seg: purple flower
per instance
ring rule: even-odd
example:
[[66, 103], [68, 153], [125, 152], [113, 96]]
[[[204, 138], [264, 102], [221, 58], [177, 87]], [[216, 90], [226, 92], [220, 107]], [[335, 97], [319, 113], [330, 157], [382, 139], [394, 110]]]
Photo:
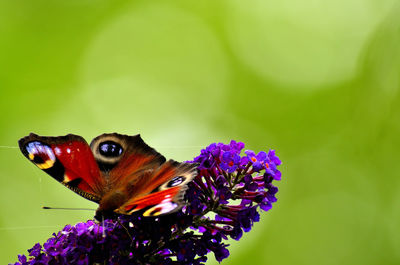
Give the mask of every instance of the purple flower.
[[18, 262], [14, 263], [17, 265], [25, 265], [29, 264], [27, 260], [27, 257], [24, 255], [18, 255]]
[[264, 151], [259, 152], [256, 156], [254, 152], [250, 150], [246, 150], [245, 152], [247, 156], [248, 161], [251, 163], [252, 163], [253, 170], [256, 172], [258, 172], [264, 168], [269, 166], [267, 165], [266, 164], [267, 155]]
[[226, 151], [228, 152], [224, 152], [222, 156], [222, 162], [220, 165], [221, 168], [229, 173], [233, 173], [238, 167], [240, 165], [240, 161], [241, 157], [239, 155], [232, 151]]
[[213, 252], [218, 263], [229, 256], [228, 245], [224, 243], [229, 237], [236, 240], [241, 238], [244, 232], [249, 232], [255, 222], [259, 222], [260, 218], [259, 210], [268, 211], [277, 200], [276, 195], [278, 188], [273, 185], [273, 180], [281, 180], [281, 172], [276, 168], [282, 163], [272, 149], [267, 153], [262, 151], [257, 154], [250, 150], [241, 155], [245, 144], [231, 140], [230, 144], [213, 143], [201, 151], [199, 156], [195, 157], [191, 163], [199, 163], [197, 177], [189, 184], [185, 196], [187, 204], [181, 211], [155, 218], [144, 217], [139, 213], [129, 216], [119, 215], [116, 220], [109, 219], [99, 223], [92, 220], [74, 225], [67, 225], [59, 232], [54, 234], [42, 246], [38, 243], [28, 250], [29, 256], [19, 255], [17, 265], [46, 264], [76, 264], [80, 265], [93, 264], [159, 264], [163, 265], [190, 264], [196, 265], [205, 264], [208, 253]]
[[41, 252], [41, 245], [38, 243], [36, 243], [32, 248], [28, 250], [30, 256], [38, 256]]

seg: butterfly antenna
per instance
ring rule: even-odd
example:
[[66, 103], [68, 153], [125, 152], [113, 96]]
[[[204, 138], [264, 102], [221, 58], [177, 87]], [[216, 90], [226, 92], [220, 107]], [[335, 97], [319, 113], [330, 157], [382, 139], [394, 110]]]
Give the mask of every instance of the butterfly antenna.
[[95, 209], [87, 208], [76, 208], [60, 207], [54, 207], [42, 206], [42, 209], [57, 210], [82, 210], [91, 211], [95, 211]]

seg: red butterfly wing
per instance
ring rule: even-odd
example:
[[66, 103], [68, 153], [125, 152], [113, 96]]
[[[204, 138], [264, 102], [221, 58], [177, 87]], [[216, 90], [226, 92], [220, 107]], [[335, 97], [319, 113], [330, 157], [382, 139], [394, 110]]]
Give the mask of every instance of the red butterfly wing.
[[[146, 211], [144, 215], [151, 215], [162, 214], [175, 211], [183, 205], [181, 201], [187, 182], [191, 181], [195, 175], [194, 171], [195, 165], [180, 163], [171, 160], [165, 163], [165, 158], [152, 148], [145, 144], [139, 135], [133, 136], [115, 134], [104, 134], [94, 139], [90, 146], [101, 171], [106, 179], [110, 181], [110, 190], [105, 194], [100, 203], [96, 216], [105, 215], [111, 212], [115, 212], [123, 214], [131, 214], [132, 212], [151, 207], [161, 207], [162, 211], [154, 211], [150, 212]], [[168, 186], [171, 181], [171, 186]]]
[[171, 160], [169, 160], [154, 171], [145, 178], [142, 178], [146, 184], [140, 189], [135, 189], [131, 191], [134, 195], [123, 205], [118, 210], [119, 213], [130, 214], [136, 211], [147, 209], [143, 214], [145, 216], [156, 216], [177, 211], [184, 205], [183, 198], [184, 193], [187, 188], [187, 184], [196, 176], [196, 164], [181, 163]]
[[180, 209], [181, 207], [180, 203], [177, 203], [175, 197], [180, 194], [181, 191], [185, 191], [178, 187], [173, 187], [168, 189], [152, 193], [138, 198], [134, 198], [126, 203], [120, 208], [118, 210], [119, 213], [128, 214], [145, 209], [148, 209], [142, 214], [145, 216], [154, 216], [163, 214], [173, 212]]
[[100, 204], [95, 216], [106, 216], [111, 213], [131, 214], [136, 211], [145, 210], [144, 216], [153, 216], [173, 212], [180, 209], [184, 204], [182, 200], [187, 183], [195, 177], [196, 173], [194, 164], [180, 163], [170, 160], [166, 163], [164, 157], [144, 142], [139, 135], [130, 136], [113, 133], [100, 135], [91, 142], [90, 147], [82, 137], [71, 134], [59, 137], [44, 137], [32, 134], [19, 140], [19, 145], [22, 153], [34, 164], [60, 182], [81, 196]]
[[90, 148], [86, 141], [80, 136], [70, 134], [65, 136], [55, 137], [44, 137], [31, 133], [30, 135], [19, 140], [19, 145], [22, 152], [28, 159], [41, 169], [60, 182], [78, 194], [88, 199], [96, 202], [100, 201], [104, 188], [105, 184]]

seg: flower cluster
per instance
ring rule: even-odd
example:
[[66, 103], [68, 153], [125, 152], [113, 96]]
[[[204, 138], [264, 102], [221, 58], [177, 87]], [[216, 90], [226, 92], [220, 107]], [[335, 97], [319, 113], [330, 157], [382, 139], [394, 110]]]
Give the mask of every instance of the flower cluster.
[[[275, 196], [278, 190], [272, 183], [272, 180], [281, 180], [281, 173], [276, 167], [282, 163], [272, 149], [267, 153], [262, 151], [257, 154], [247, 149], [244, 156], [240, 156], [244, 144], [240, 142], [232, 141], [227, 145], [221, 143], [213, 144], [202, 150], [200, 155], [192, 161], [200, 164], [198, 165], [199, 174], [191, 184], [191, 187], [187, 193], [190, 204], [187, 208], [190, 213], [196, 216], [196, 224], [205, 230], [210, 231], [213, 235], [222, 236], [225, 240], [228, 236], [237, 240], [241, 238], [243, 231], [247, 232], [251, 230], [253, 223], [259, 221], [259, 208], [266, 211], [272, 208], [272, 204], [277, 200]], [[204, 215], [209, 212], [214, 212], [213, 219]]]
[[210, 145], [205, 149], [201, 150], [201, 154], [188, 163], [198, 163], [198, 174], [190, 184], [185, 196], [189, 203], [180, 211], [155, 218], [143, 217], [139, 214], [128, 216], [120, 216], [115, 220], [106, 220], [100, 223], [90, 220], [85, 223], [79, 223], [74, 226], [69, 225], [49, 239], [41, 246], [38, 242], [33, 248], [28, 250], [30, 256], [20, 255], [15, 265], [50, 264], [160, 264], [204, 264], [207, 259], [206, 254], [212, 251], [217, 261], [221, 261], [229, 256], [228, 245], [224, 242], [228, 237], [239, 240], [244, 232], [250, 231], [254, 222], [258, 222], [260, 217], [259, 210], [268, 211], [276, 200], [275, 194], [279, 190], [272, 184], [273, 180], [281, 180], [281, 174], [277, 167], [281, 163], [273, 150], [256, 154], [252, 151], [247, 150], [241, 155], [244, 146], [242, 142], [231, 141], [229, 145], [219, 143]]

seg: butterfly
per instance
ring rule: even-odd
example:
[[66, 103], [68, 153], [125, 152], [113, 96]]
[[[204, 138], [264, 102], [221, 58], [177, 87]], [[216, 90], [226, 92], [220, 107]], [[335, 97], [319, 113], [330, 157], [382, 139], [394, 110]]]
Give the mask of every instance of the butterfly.
[[90, 145], [80, 136], [71, 134], [57, 137], [44, 137], [32, 133], [19, 140], [19, 146], [22, 153], [26, 157], [40, 169], [79, 195], [99, 204], [95, 217], [98, 221], [104, 218], [112, 218], [119, 214], [129, 215], [135, 212], [142, 211], [142, 216], [157, 216], [172, 213], [179, 210], [185, 205], [183, 198], [187, 185], [196, 175], [197, 164], [182, 163], [172, 160], [168, 160], [154, 149], [147, 145], [139, 135], [131, 136], [114, 133], [101, 135], [93, 139]]

